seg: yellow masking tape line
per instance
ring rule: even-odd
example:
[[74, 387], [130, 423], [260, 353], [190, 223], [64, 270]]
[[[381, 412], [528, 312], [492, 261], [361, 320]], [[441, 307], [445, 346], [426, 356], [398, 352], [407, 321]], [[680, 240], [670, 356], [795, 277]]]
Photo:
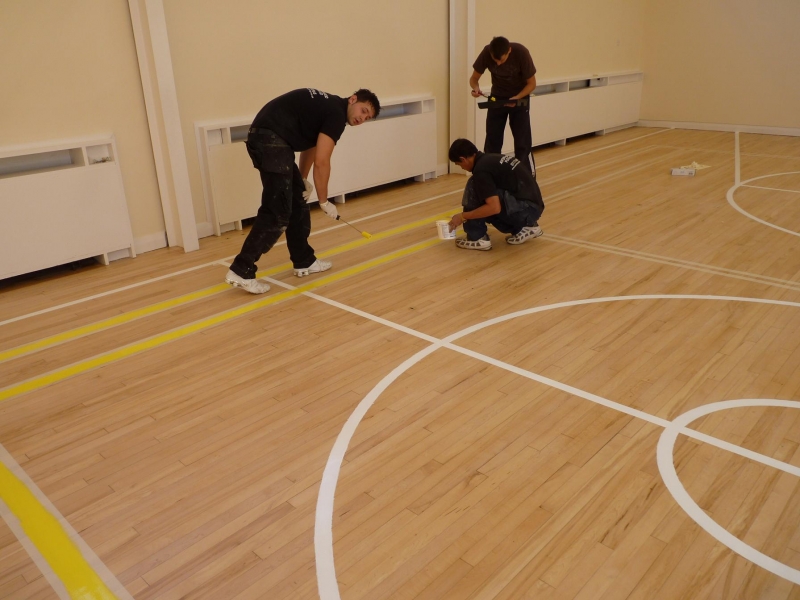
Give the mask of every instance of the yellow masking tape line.
[[[181, 296], [83, 326], [0, 352], [0, 362], [15, 358], [123, 324], [226, 291], [231, 289], [229, 285], [223, 283]], [[429, 217], [373, 235], [371, 240], [362, 239], [342, 245], [319, 254], [320, 257], [329, 257], [362, 246], [367, 243], [388, 238], [434, 222], [439, 219], [455, 214], [456, 210], [451, 210], [433, 217]], [[257, 277], [269, 276], [286, 270], [292, 267], [292, 263], [284, 263], [258, 273]]]
[[85, 600], [111, 600], [117, 598], [94, 571], [55, 517], [43, 507], [34, 495], [4, 464], [0, 461], [0, 498], [18, 520], [23, 530], [56, 575], [64, 585], [71, 598]]
[[[335, 249], [340, 252], [340, 248], [344, 248], [348, 250], [355, 248], [418, 228], [422, 226], [431, 224], [438, 220], [452, 216], [462, 210], [460, 209], [452, 209], [431, 217], [427, 217], [386, 231], [371, 235], [370, 239], [361, 238]], [[320, 257], [325, 257], [333, 255], [333, 251], [320, 253]], [[260, 274], [257, 276], [264, 276]]]
[[38, 389], [110, 363], [181, 338], [264, 307], [298, 295], [302, 293], [362, 272], [371, 268], [428, 248], [439, 243], [439, 239], [432, 239], [346, 269], [288, 291], [282, 292], [267, 298], [261, 299], [155, 336], [53, 371], [37, 377], [0, 389], [0, 402], [15, 396]]
[[220, 284], [175, 298], [138, 309], [84, 326], [73, 329], [4, 351], [0, 353], [0, 362], [65, 342], [80, 337], [119, 325], [206, 297], [230, 289], [227, 284]]

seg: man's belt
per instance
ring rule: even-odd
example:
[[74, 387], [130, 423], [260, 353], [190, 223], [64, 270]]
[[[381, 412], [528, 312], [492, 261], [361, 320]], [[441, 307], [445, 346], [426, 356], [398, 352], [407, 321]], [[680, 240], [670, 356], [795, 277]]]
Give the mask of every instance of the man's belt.
[[[487, 101], [481, 102], [478, 103], [478, 107], [482, 109], [507, 108], [524, 108], [529, 106], [529, 97], [525, 97], [520, 99], [510, 100], [509, 98], [490, 96]], [[511, 102], [515, 104], [512, 106], [507, 106], [505, 105]]]

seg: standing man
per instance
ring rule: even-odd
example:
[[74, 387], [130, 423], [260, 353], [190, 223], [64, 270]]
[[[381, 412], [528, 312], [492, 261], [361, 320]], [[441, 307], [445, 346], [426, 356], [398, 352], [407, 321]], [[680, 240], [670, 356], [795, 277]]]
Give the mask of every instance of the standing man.
[[[504, 37], [494, 37], [489, 45], [485, 46], [473, 64], [474, 71], [469, 81], [473, 97], [481, 97], [479, 79], [486, 69], [490, 71], [492, 84], [491, 95], [498, 98], [509, 99], [505, 106], [487, 109], [486, 126], [486, 134], [484, 148], [485, 153], [502, 153], [502, 148], [506, 121], [509, 121], [514, 141], [514, 153], [517, 159], [531, 171], [535, 171], [531, 157], [532, 141], [528, 100], [529, 96], [536, 86], [536, 69], [529, 52], [524, 46], [518, 43], [511, 43]], [[524, 104], [518, 103], [523, 98]]]
[[[307, 203], [313, 188], [307, 177], [313, 164], [314, 180], [321, 209], [331, 218], [337, 219], [338, 213], [334, 203], [327, 201], [331, 154], [346, 125], [356, 126], [377, 117], [381, 109], [377, 96], [367, 89], [360, 89], [346, 99], [311, 88], [301, 88], [277, 97], [265, 105], [257, 115], [249, 131], [246, 146], [255, 168], [259, 171], [263, 187], [261, 205], [248, 236], [226, 275], [226, 283], [258, 295], [269, 290], [267, 282], [256, 279], [256, 263], [262, 255], [270, 250], [284, 231], [295, 275], [299, 277], [328, 270], [333, 266], [331, 262], [317, 259], [308, 241], [311, 228], [310, 212]], [[300, 152], [299, 167], [295, 162], [295, 152]]]
[[501, 232], [511, 234], [505, 237], [508, 244], [518, 245], [543, 234], [537, 222], [545, 208], [539, 187], [532, 173], [523, 167], [521, 162], [515, 158], [499, 154], [483, 154], [470, 140], [458, 139], [450, 146], [449, 159], [463, 169], [473, 174], [466, 184], [462, 200], [463, 212], [453, 216], [449, 224], [451, 231], [463, 224], [466, 237], [457, 239], [456, 246], [463, 249], [490, 250], [492, 246], [487, 230], [487, 223], [492, 225]]

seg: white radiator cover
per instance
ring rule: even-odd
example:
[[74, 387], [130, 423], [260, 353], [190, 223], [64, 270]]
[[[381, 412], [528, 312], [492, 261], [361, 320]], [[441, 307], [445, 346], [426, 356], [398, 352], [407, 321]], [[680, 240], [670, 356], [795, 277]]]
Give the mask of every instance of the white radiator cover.
[[[332, 155], [329, 196], [343, 203], [346, 194], [352, 192], [411, 177], [423, 180], [436, 177], [436, 118], [435, 99], [430, 94], [382, 101], [382, 111], [378, 119], [355, 127], [347, 126]], [[242, 220], [255, 216], [260, 205], [261, 185], [258, 171], [254, 169], [244, 144], [253, 116], [199, 123], [195, 124], [197, 143], [207, 209], [216, 235], [235, 227], [240, 229]]]
[[90, 257], [95, 257], [108, 265], [108, 254], [125, 249], [130, 257], [135, 256], [129, 215], [113, 136], [23, 147], [0, 148], [0, 279], [6, 278]]
[[[530, 98], [530, 112], [533, 146], [554, 142], [564, 144], [568, 138], [591, 133], [603, 133], [608, 130], [636, 124], [639, 118], [643, 77], [642, 72], [626, 72], [622, 73], [541, 80], [537, 82], [537, 86]], [[482, 150], [485, 140], [486, 110], [478, 109], [477, 103], [474, 111], [475, 117], [476, 146]], [[513, 139], [510, 129], [507, 124], [504, 137], [502, 153], [513, 153]], [[490, 90], [487, 83], [485, 87], [484, 91]], [[475, 102], [486, 100], [481, 98]]]

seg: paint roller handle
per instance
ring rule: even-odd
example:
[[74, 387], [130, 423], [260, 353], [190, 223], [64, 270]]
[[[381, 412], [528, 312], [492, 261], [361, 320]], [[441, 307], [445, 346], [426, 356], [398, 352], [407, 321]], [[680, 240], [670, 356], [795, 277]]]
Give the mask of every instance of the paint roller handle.
[[334, 203], [329, 201], [325, 201], [324, 203], [320, 202], [320, 207], [325, 213], [329, 217], [337, 221], [339, 217], [337, 209]]

